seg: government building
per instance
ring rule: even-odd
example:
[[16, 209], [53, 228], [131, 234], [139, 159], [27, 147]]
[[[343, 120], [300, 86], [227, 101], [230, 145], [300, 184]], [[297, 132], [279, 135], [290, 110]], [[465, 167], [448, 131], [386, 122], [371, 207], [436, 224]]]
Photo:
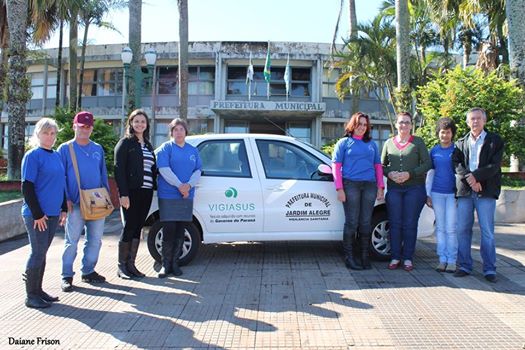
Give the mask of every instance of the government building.
[[[189, 76], [188, 121], [191, 134], [220, 133], [235, 133], [239, 132], [287, 134], [308, 142], [318, 147], [342, 136], [344, 122], [350, 117], [351, 99], [339, 100], [334, 90], [339, 71], [329, 69], [330, 55], [330, 44], [318, 43], [273, 42], [189, 42]], [[168, 123], [178, 116], [178, 42], [173, 42], [142, 44], [142, 73], [135, 74], [141, 82], [140, 105], [152, 119], [152, 141], [156, 147], [168, 138]], [[135, 79], [125, 71], [121, 54], [127, 45], [123, 44], [93, 45], [87, 47], [82, 88], [82, 109], [91, 111], [96, 117], [111, 122], [118, 134], [123, 116], [123, 79]], [[31, 78], [32, 98], [28, 104], [27, 133], [31, 133], [34, 124], [42, 115], [53, 115], [56, 98], [63, 105], [67, 105], [68, 93], [68, 49], [64, 48], [60, 95], [56, 97], [58, 49], [41, 50], [29, 63], [28, 73]], [[374, 92], [360, 94], [359, 109], [371, 116], [373, 125], [372, 138], [381, 146], [391, 133], [386, 110], [388, 104], [377, 99]], [[7, 149], [7, 114], [4, 110], [0, 122], [3, 149]], [[269, 84], [265, 79], [263, 72], [269, 47], [271, 61], [271, 75]], [[147, 65], [144, 56], [147, 51], [157, 53], [154, 65]], [[253, 67], [253, 79], [246, 79], [251, 59]], [[285, 74], [287, 64], [289, 74]]]

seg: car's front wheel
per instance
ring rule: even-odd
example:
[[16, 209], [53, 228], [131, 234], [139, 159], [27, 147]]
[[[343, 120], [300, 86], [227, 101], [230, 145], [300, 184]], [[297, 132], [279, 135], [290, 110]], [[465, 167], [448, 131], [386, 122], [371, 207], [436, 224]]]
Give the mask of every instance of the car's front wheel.
[[[186, 226], [185, 234], [181, 257], [179, 259], [179, 264], [182, 266], [186, 265], [193, 260], [197, 253], [201, 242], [199, 231], [193, 222], [189, 222]], [[161, 263], [161, 256], [162, 244], [163, 228], [161, 222], [158, 220], [153, 223], [150, 229], [148, 236], [148, 249], [152, 257], [159, 263]]]
[[386, 211], [384, 210], [379, 210], [374, 213], [372, 217], [372, 231], [370, 245], [370, 252], [373, 258], [383, 261], [389, 260], [391, 256], [390, 253], [389, 228], [389, 223]]

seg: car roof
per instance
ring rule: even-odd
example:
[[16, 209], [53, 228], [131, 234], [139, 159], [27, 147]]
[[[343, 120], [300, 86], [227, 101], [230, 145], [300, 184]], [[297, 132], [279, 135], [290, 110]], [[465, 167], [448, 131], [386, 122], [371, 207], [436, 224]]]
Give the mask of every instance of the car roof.
[[241, 133], [230, 133], [226, 134], [208, 134], [188, 136], [186, 138], [187, 141], [191, 143], [196, 141], [197, 142], [205, 140], [215, 140], [228, 139], [251, 138], [261, 138], [275, 140], [284, 140], [288, 141], [293, 140], [297, 140], [294, 138], [289, 136], [270, 134]]

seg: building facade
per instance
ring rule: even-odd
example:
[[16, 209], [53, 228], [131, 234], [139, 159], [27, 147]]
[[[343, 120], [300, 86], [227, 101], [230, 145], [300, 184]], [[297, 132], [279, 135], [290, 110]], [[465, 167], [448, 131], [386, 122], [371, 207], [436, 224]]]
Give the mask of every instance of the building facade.
[[[330, 45], [314, 43], [267, 42], [191, 42], [189, 48], [189, 92], [188, 123], [192, 134], [241, 132], [287, 134], [319, 146], [342, 136], [344, 123], [350, 117], [351, 99], [339, 100], [335, 92], [335, 85], [339, 71], [328, 69], [330, 57]], [[122, 90], [124, 74], [121, 53], [126, 44], [111, 45], [93, 45], [87, 47], [83, 85], [80, 90], [82, 95], [82, 109], [91, 111], [95, 116], [111, 122], [118, 133], [124, 115]], [[168, 123], [178, 116], [178, 42], [143, 44], [142, 52], [153, 47], [157, 55], [154, 74], [142, 58], [140, 105], [152, 117], [153, 141], [156, 146], [168, 138]], [[65, 106], [67, 101], [68, 61], [67, 50], [62, 50], [65, 56], [61, 81], [60, 96], [56, 96], [57, 74], [57, 49], [44, 50], [44, 59], [30, 61], [28, 73], [31, 77], [32, 100], [28, 103], [27, 134], [31, 132], [34, 124], [42, 115], [53, 115], [56, 98]], [[372, 136], [379, 146], [389, 137], [391, 130], [386, 111], [388, 104], [378, 100], [373, 92], [360, 95], [359, 110], [371, 116], [373, 127]], [[0, 122], [3, 148], [7, 148], [7, 114], [3, 112]], [[268, 84], [263, 75], [268, 46], [270, 44], [271, 66], [271, 78]], [[291, 73], [288, 96], [286, 90], [285, 71], [288, 60]], [[254, 68], [253, 81], [247, 80], [247, 70], [250, 63], [250, 56]]]

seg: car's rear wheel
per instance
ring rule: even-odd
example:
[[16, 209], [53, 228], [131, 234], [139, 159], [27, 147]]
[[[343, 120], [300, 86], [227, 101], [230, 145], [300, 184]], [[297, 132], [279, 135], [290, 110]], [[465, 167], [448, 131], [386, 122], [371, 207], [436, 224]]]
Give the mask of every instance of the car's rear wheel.
[[372, 230], [370, 246], [370, 251], [371, 255], [374, 259], [384, 261], [389, 260], [391, 256], [390, 253], [389, 228], [389, 223], [386, 211], [380, 210], [373, 214], [372, 219]]
[[[181, 257], [179, 259], [179, 264], [182, 266], [186, 265], [193, 260], [197, 253], [201, 242], [200, 235], [198, 230], [194, 223], [187, 223]], [[148, 236], [148, 249], [153, 259], [160, 263], [161, 261], [161, 254], [163, 230], [161, 222], [158, 220], [153, 223], [150, 229]]]

